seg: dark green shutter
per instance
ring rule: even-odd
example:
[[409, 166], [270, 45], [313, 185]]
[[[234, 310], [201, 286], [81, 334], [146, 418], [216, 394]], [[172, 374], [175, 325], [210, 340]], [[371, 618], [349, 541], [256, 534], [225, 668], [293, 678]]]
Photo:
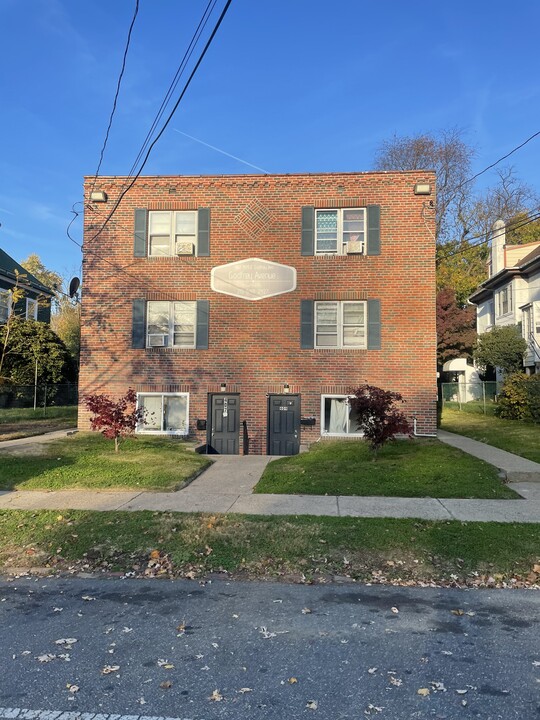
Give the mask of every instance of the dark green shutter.
[[376, 205], [369, 205], [367, 209], [367, 255], [380, 255], [380, 206]]
[[208, 349], [209, 311], [209, 300], [197, 300], [196, 317], [196, 349]]
[[310, 256], [314, 255], [315, 213], [314, 207], [310, 206], [304, 206], [302, 209], [302, 226], [301, 249], [301, 256]]
[[132, 347], [135, 348], [141, 349], [146, 347], [146, 306], [147, 304], [145, 299], [138, 299], [133, 300], [132, 319]]
[[49, 298], [38, 301], [38, 307], [37, 320], [40, 322], [50, 323], [51, 315], [51, 300]]
[[314, 345], [314, 301], [310, 300], [301, 300], [301, 349], [313, 349]]
[[368, 319], [368, 349], [378, 350], [381, 349], [381, 319], [380, 300], [376, 299], [367, 301]]
[[199, 208], [198, 213], [198, 227], [197, 250], [197, 256], [210, 256], [210, 250], [209, 244], [210, 236], [210, 208]]
[[147, 257], [147, 242], [148, 220], [148, 211], [145, 209], [135, 209], [134, 247], [134, 257]]

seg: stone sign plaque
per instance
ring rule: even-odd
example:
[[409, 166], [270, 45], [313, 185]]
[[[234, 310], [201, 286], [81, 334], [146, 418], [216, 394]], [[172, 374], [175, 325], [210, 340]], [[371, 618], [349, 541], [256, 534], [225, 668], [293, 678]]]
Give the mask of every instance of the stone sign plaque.
[[250, 258], [213, 268], [211, 272], [211, 287], [213, 291], [252, 301], [256, 301], [296, 290], [296, 268], [257, 258]]

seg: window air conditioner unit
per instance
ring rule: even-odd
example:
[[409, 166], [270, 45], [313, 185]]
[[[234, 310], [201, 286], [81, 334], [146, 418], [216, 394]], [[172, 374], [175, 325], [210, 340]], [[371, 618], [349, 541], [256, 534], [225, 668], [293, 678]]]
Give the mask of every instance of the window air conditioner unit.
[[165, 343], [166, 335], [164, 334], [148, 334], [148, 343], [149, 347], [164, 347]]
[[347, 254], [364, 254], [364, 241], [355, 240], [348, 241], [346, 250]]
[[177, 255], [194, 255], [194, 243], [187, 241], [176, 241], [175, 251]]

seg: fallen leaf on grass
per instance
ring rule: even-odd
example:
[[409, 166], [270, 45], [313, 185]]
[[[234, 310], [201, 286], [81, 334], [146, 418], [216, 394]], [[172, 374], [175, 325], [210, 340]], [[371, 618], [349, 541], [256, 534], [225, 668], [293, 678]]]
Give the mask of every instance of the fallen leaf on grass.
[[313, 710], [317, 710], [318, 708], [318, 702], [314, 700], [311, 700], [306, 703], [306, 708]]
[[455, 609], [451, 610], [451, 613], [457, 616], [462, 616], [464, 615], [464, 611], [461, 609]]
[[173, 669], [175, 665], [171, 663], [167, 660], [163, 659], [158, 659], [157, 661], [157, 665], [166, 669]]
[[430, 694], [430, 690], [427, 688], [420, 688], [417, 690], [417, 694], [424, 697], [428, 696]]
[[56, 658], [55, 654], [48, 653], [36, 657], [37, 660], [42, 663], [46, 663], [51, 661]]
[[116, 672], [120, 669], [120, 665], [107, 665], [102, 669], [101, 673], [105, 675], [107, 675]]
[[212, 693], [212, 695], [208, 698], [210, 701], [219, 702], [223, 700], [223, 697], [219, 691], [220, 690], [215, 689]]
[[298, 681], [296, 677], [292, 677], [288, 678], [288, 683], [290, 684], [294, 684], [298, 683]]

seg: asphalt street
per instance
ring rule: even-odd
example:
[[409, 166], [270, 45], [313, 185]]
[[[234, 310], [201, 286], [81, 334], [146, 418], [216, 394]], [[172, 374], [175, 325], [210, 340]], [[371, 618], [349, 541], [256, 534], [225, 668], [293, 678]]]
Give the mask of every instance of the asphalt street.
[[203, 585], [193, 581], [73, 578], [65, 579], [21, 578], [0, 581], [0, 720], [129, 720], [175, 718], [183, 720], [326, 718], [331, 720], [374, 717], [386, 720], [419, 718], [504, 720], [540, 718], [540, 593], [534, 591], [474, 590], [346, 585], [311, 586], [215, 581]]

